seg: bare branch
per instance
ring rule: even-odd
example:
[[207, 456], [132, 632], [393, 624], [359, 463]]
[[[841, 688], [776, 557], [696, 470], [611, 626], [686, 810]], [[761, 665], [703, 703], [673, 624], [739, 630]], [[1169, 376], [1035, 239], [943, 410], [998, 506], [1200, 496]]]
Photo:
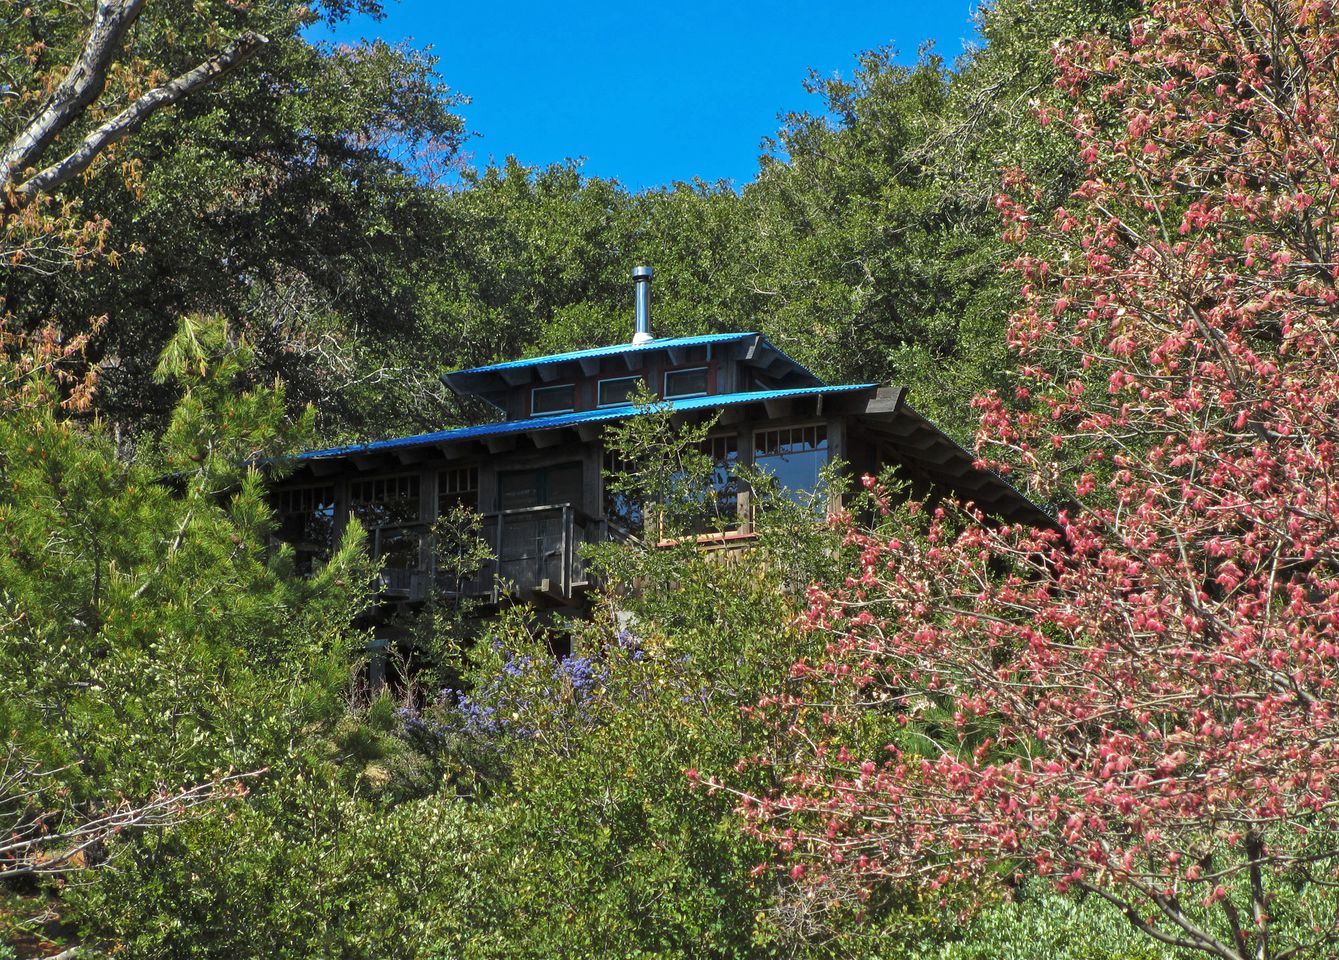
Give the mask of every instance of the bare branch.
[[92, 847], [127, 829], [175, 826], [221, 799], [238, 796], [245, 792], [244, 782], [263, 775], [265, 769], [233, 774], [172, 792], [165, 791], [140, 804], [123, 803], [109, 812], [85, 818], [68, 826], [50, 828], [48, 824], [66, 818], [59, 814], [25, 815], [23, 807], [36, 796], [28, 781], [44, 774], [24, 768], [11, 772], [6, 757], [6, 768], [0, 775], [0, 801], [12, 809], [2, 812], [18, 819], [6, 826], [8, 837], [0, 842], [0, 879], [67, 872], [80, 864], [82, 856]]
[[167, 84], [147, 92], [122, 112], [90, 133], [73, 152], [35, 175], [13, 190], [12, 208], [22, 207], [43, 193], [49, 193], [84, 171], [103, 150], [137, 130], [150, 116], [161, 108], [175, 104], [193, 92], [222, 76], [250, 58], [268, 42], [267, 38], [255, 32], [248, 32], [229, 44], [224, 50]]
[[71, 153], [19, 183], [22, 172], [33, 164], [53, 139], [70, 126], [101, 93], [110, 62], [125, 33], [143, 7], [145, 0], [102, 0], [83, 54], [38, 116], [9, 145], [0, 156], [0, 204], [11, 211], [21, 209], [42, 194], [52, 192], [87, 169], [100, 153], [136, 131], [152, 114], [179, 101], [221, 77], [249, 59], [270, 41], [263, 35], [249, 30], [211, 57], [166, 84], [146, 92], [117, 115], [88, 134]]
[[[1146, 935], [1162, 943], [1182, 949], [1202, 949], [1204, 945], [1198, 932], [1187, 931], [1187, 936], [1183, 936], [1165, 933], [1142, 917], [1133, 902], [1120, 897], [1099, 885], [1080, 880], [1077, 886], [1104, 899], [1117, 908], [1134, 927]], [[1227, 949], [1214, 940], [1215, 954], [1227, 960], [1242, 960], [1235, 953], [1221, 951]]]
[[12, 187], [24, 169], [34, 164], [46, 146], [74, 121], [102, 92], [112, 59], [127, 31], [141, 13], [146, 0], [102, 0], [98, 6], [89, 36], [81, 55], [35, 117], [11, 142], [0, 155], [0, 187]]

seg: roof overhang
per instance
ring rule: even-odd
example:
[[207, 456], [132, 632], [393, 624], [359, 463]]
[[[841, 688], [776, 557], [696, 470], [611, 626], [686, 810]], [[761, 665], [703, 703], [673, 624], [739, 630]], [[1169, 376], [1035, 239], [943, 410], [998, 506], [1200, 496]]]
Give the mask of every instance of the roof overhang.
[[[781, 416], [845, 416], [888, 449], [895, 461], [911, 475], [953, 492], [959, 499], [1005, 521], [1055, 529], [1055, 520], [997, 473], [977, 465], [979, 460], [908, 404], [904, 387], [853, 384], [742, 392], [659, 402], [656, 406], [692, 422], [718, 413], [724, 423], [771, 420]], [[449, 430], [301, 453], [289, 460], [317, 476], [329, 476], [352, 467], [361, 473], [438, 458], [450, 462], [503, 453], [524, 445], [544, 450], [566, 442], [593, 442], [608, 424], [645, 413], [648, 408], [624, 405], [598, 410], [496, 422]]]
[[[425, 449], [434, 448], [459, 457], [470, 446], [495, 446], [505, 439], [527, 436], [538, 441], [537, 446], [551, 446], [556, 438], [551, 435], [564, 430], [574, 430], [584, 439], [593, 438], [605, 424], [645, 413], [646, 409], [631, 404], [603, 409], [524, 419], [499, 421], [475, 426], [301, 453], [290, 459], [300, 464], [347, 460], [370, 462], [370, 458], [388, 455], [403, 459]], [[688, 417], [694, 414], [706, 415], [715, 410], [739, 410], [755, 404], [764, 415], [768, 404], [809, 399], [817, 409], [827, 402], [834, 413], [828, 398], [842, 399], [842, 411], [863, 409], [865, 397], [874, 397], [879, 387], [874, 384], [807, 387], [707, 396], [658, 402], [655, 407]]]
[[566, 367], [570, 373], [587, 377], [596, 376], [606, 358], [620, 359], [627, 373], [639, 371], [649, 355], [666, 352], [672, 364], [680, 364], [683, 353], [695, 347], [705, 347], [721, 356], [741, 360], [745, 365], [763, 371], [783, 388], [822, 386], [823, 381], [772, 344], [761, 334], [748, 332], [659, 339], [637, 344], [622, 344], [506, 362], [449, 372], [441, 376], [442, 382], [458, 395], [481, 398], [499, 409], [505, 409], [507, 396], [513, 390], [531, 383], [562, 379]]
[[987, 514], [1009, 522], [1050, 529], [1057, 529], [1055, 520], [996, 472], [979, 465], [979, 458], [956, 442], [904, 401], [907, 393], [903, 387], [881, 387], [852, 418], [893, 452], [899, 462], [912, 474], [954, 492], [961, 501], [973, 504]]

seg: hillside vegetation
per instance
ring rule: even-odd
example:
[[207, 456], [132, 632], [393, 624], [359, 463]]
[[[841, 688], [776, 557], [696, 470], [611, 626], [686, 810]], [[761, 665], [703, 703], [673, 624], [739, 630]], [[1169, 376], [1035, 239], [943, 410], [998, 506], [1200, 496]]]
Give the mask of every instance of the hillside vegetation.
[[[380, 10], [375, 0], [294, 5], [282, 0], [104, 0], [8, 7], [0, 20], [0, 820], [0, 957], [255, 958], [863, 957], [914, 960], [1248, 960], [1331, 956], [1336, 946], [1339, 827], [1339, 530], [1336, 514], [1339, 30], [1334, 4], [1293, 0], [997, 0], [979, 10], [980, 45], [952, 64], [924, 48], [910, 67], [891, 50], [856, 52], [843, 79], [809, 78], [812, 111], [783, 116], [748, 184], [681, 183], [640, 193], [566, 165], [469, 168], [450, 67], [411, 47], [311, 43], [313, 24]], [[907, 384], [914, 405], [1045, 503], [1062, 505], [1061, 532], [984, 528], [966, 511], [898, 503], [885, 478], [830, 478], [852, 509], [833, 519], [755, 483], [759, 546], [733, 563], [636, 542], [602, 546], [588, 559], [603, 586], [587, 621], [551, 622], [522, 607], [488, 618], [442, 599], [405, 626], [406, 683], [368, 694], [363, 619], [376, 580], [356, 521], [330, 562], [308, 578], [273, 540], [262, 465], [314, 444], [447, 427], [477, 415], [437, 380], [445, 368], [626, 340], [632, 264], [655, 265], [657, 334], [757, 330], [829, 380]], [[610, 430], [610, 442], [637, 455], [629, 485], [666, 475], [666, 521], [693, 524], [696, 437], [650, 415]], [[196, 75], [168, 107], [149, 94]]]

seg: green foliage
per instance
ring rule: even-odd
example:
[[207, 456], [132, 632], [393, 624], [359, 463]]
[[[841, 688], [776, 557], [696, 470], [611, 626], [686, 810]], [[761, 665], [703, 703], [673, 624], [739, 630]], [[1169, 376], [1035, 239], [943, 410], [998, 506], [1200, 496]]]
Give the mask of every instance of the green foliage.
[[[604, 622], [577, 635], [578, 653], [560, 665], [553, 660], [547, 636], [522, 619], [507, 620], [477, 656], [470, 713], [483, 716], [506, 779], [495, 784], [474, 815], [487, 824], [497, 852], [488, 924], [498, 935], [497, 948], [480, 956], [584, 957], [621, 956], [750, 956], [768, 938], [764, 917], [759, 917], [771, 881], [748, 876], [762, 851], [742, 839], [725, 797], [706, 799], [694, 793], [684, 771], [706, 760], [727, 761], [740, 746], [738, 710], [729, 698], [743, 671], [712, 668], [706, 651], [689, 640], [672, 647], [668, 638], [647, 638], [644, 646]], [[457, 704], [448, 701], [423, 716], [442, 731], [441, 749], [459, 749], [465, 724], [450, 725]]]
[[[633, 323], [629, 271], [634, 263], [652, 263], [656, 270], [654, 326], [658, 336], [732, 330], [753, 313], [743, 287], [732, 281], [742, 238], [748, 226], [739, 196], [723, 186], [686, 183], [634, 195], [614, 181], [583, 176], [574, 162], [533, 169], [510, 157], [504, 164], [464, 174], [462, 189], [437, 197], [443, 227], [428, 256], [414, 267], [419, 307], [416, 326], [386, 346], [398, 366], [423, 371], [426, 382], [441, 369], [627, 340]], [[386, 388], [416, 400], [435, 387], [416, 377], [387, 384]], [[423, 403], [404, 404], [415, 419]], [[411, 421], [440, 427], [440, 418]], [[484, 412], [449, 409], [448, 416]]]
[[1082, 900], [1060, 896], [1040, 887], [1025, 891], [1018, 900], [992, 903], [949, 931], [947, 941], [915, 946], [899, 955], [910, 960], [1044, 960], [1179, 960], [1184, 954], [1142, 936], [1119, 912], [1094, 895]]
[[[332, 427], [344, 426], [387, 373], [380, 355], [360, 342], [354, 330], [374, 330], [368, 342], [377, 343], [414, 318], [417, 293], [408, 266], [433, 246], [423, 238], [439, 231], [431, 182], [450, 176], [464, 128], [453, 111], [460, 99], [437, 78], [434, 59], [423, 51], [376, 42], [351, 46], [311, 43], [304, 34], [319, 18], [335, 21], [353, 11], [380, 14], [376, 0], [302, 5], [280, 0], [156, 0], [145, 7], [120, 54], [104, 102], [123, 105], [125, 95], [190, 68], [247, 29], [265, 34], [271, 42], [253, 61], [150, 122], [95, 165], [89, 180], [71, 187], [84, 214], [109, 219], [108, 247], [117, 253], [82, 270], [12, 271], [0, 296], [6, 309], [28, 330], [58, 317], [68, 333], [82, 329], [89, 318], [107, 316], [88, 356], [105, 367], [98, 408], [129, 430], [160, 426], [176, 402], [173, 388], [153, 382], [154, 361], [183, 316], [224, 310], [253, 344], [256, 378], [284, 375], [294, 409], [316, 402]], [[0, 70], [21, 98], [0, 111], [0, 141], [36, 110], [45, 83], [73, 62], [90, 24], [89, 3], [20, 4], [0, 15]]]
[[714, 418], [696, 425], [677, 425], [671, 405], [663, 402], [641, 382], [630, 399], [638, 411], [637, 417], [612, 424], [605, 435], [605, 447], [622, 468], [608, 475], [607, 490], [623, 507], [619, 521], [632, 530], [644, 529], [653, 540], [681, 536], [712, 517], [705, 516], [715, 504], [712, 483], [713, 463], [703, 447], [715, 422]]
[[[347, 626], [363, 602], [368, 577], [355, 528], [330, 564], [309, 581], [293, 576], [291, 553], [270, 550], [268, 500], [260, 472], [243, 464], [292, 444], [295, 434], [284, 422], [281, 389], [249, 390], [235, 379], [241, 364], [220, 320], [193, 320], [164, 357], [162, 373], [180, 377], [185, 397], [155, 455], [138, 464], [121, 461], [101, 425], [80, 426], [56, 404], [54, 388], [38, 394], [43, 400], [0, 406], [0, 725], [6, 749], [47, 773], [36, 785], [55, 809], [98, 810], [122, 796], [141, 799], [154, 790], [206, 780], [223, 770], [255, 770], [287, 755], [309, 725], [337, 716], [343, 704], [338, 694], [353, 641]], [[4, 379], [42, 377], [8, 367]]]
[[864, 52], [850, 78], [811, 78], [807, 89], [821, 100], [820, 110], [788, 115], [764, 158], [759, 177], [743, 191], [753, 225], [746, 260], [757, 267], [747, 283], [763, 294], [759, 311], [764, 332], [820, 373], [834, 380], [895, 382], [910, 385], [912, 402], [951, 434], [970, 437], [976, 422], [966, 400], [985, 388], [1005, 386], [1013, 361], [1005, 348], [1004, 321], [1017, 303], [1017, 281], [1001, 269], [1011, 256], [999, 241], [1000, 223], [993, 206], [1004, 167], [1022, 167], [1062, 198], [1079, 182], [1067, 136], [1037, 124], [1032, 111], [1053, 97], [1051, 43], [1097, 30], [1121, 35], [1140, 5], [1132, 0], [1086, 0], [1082, 3], [1023, 0], [1003, 0], [980, 8], [979, 27], [987, 42], [951, 69], [927, 47], [913, 66], [901, 66], [891, 48]]
[[391, 631], [396, 636], [384, 649], [390, 671], [405, 682], [404, 701], [413, 703], [421, 690], [436, 690], [460, 685], [459, 667], [465, 650], [474, 642], [488, 613], [486, 595], [471, 592], [486, 570], [492, 570], [493, 547], [482, 538], [483, 518], [472, 506], [458, 504], [439, 516], [432, 526], [435, 565], [432, 587], [422, 604], [393, 614]]
[[97, 934], [117, 943], [117, 955], [132, 958], [183, 957], [254, 958], [419, 958], [467, 955], [468, 940], [489, 938], [485, 927], [468, 922], [478, 907], [493, 898], [493, 877], [475, 866], [487, 856], [489, 837], [466, 823], [467, 809], [449, 797], [406, 803], [391, 812], [345, 793], [326, 766], [282, 770], [253, 800], [233, 804], [221, 815], [198, 820], [170, 833], [134, 844], [95, 885], [76, 888], [70, 898], [87, 918], [96, 918]]
[[[462, 690], [447, 690], [421, 711], [406, 712], [405, 735], [453, 790], [472, 799], [469, 820], [490, 837], [490, 897], [480, 921], [496, 938], [461, 955], [487, 957], [724, 957], [845, 955], [886, 935], [907, 935], [924, 924], [927, 908], [915, 895], [886, 897], [861, 908], [877, 920], [870, 927], [853, 927], [855, 886], [841, 888], [853, 899], [815, 903], [785, 876], [760, 866], [769, 853], [742, 832], [731, 795], [705, 790], [702, 778], [731, 769], [741, 757], [764, 749], [763, 730], [740, 711], [777, 685], [780, 665], [817, 652], [813, 635], [795, 629], [806, 582], [841, 568], [839, 536], [815, 512], [784, 497], [761, 497], [755, 548], [747, 553], [715, 558], [682, 544], [667, 549], [638, 541], [597, 551], [590, 562], [607, 587], [588, 623], [545, 624], [521, 609], [495, 621], [468, 655]], [[622, 448], [639, 450], [647, 470], [624, 480], [632, 491], [656, 490], [668, 499], [699, 484], [696, 435], [671, 431], [652, 412], [622, 432]], [[552, 651], [568, 642], [573, 654], [559, 661]], [[685, 508], [703, 505], [689, 494]]]

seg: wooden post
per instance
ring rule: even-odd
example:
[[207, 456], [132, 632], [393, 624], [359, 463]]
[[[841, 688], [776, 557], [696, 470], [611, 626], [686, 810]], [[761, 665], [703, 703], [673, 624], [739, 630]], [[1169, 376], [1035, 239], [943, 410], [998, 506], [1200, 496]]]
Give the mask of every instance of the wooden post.
[[572, 545], [571, 538], [573, 507], [570, 503], [563, 507], [561, 519], [562, 537], [560, 553], [561, 576], [560, 577], [561, 589], [564, 599], [569, 599], [571, 594], [571, 582]]
[[369, 657], [368, 666], [368, 683], [369, 701], [376, 699], [385, 687], [387, 674], [387, 650], [390, 644], [389, 638], [383, 635], [374, 635], [373, 639], [368, 646]]
[[[846, 427], [845, 420], [841, 418], [831, 418], [826, 422], [828, 463], [846, 459]], [[842, 509], [842, 498], [840, 493], [834, 493], [829, 499], [827, 506], [827, 512], [829, 516], [836, 514]]]
[[580, 501], [573, 505], [592, 517], [603, 515], [603, 441], [596, 441], [582, 444], [582, 483]]
[[496, 519], [495, 542], [494, 572], [492, 590], [494, 604], [499, 601], [502, 557], [503, 533], [503, 513], [499, 510], [495, 515]]
[[[737, 440], [737, 462], [740, 467], [753, 467], [755, 453], [753, 428], [747, 424], [740, 424]], [[740, 533], [749, 533], [753, 532], [753, 524], [751, 500], [751, 491], [747, 484], [741, 484], [737, 497], [737, 505]]]
[[438, 470], [434, 467], [422, 469], [420, 473], [420, 490], [419, 517], [424, 532], [420, 539], [419, 547], [418, 572], [431, 574], [435, 570], [435, 538], [432, 533], [432, 528], [437, 519], [438, 509]]
[[576, 507], [569, 507], [566, 526], [566, 533], [568, 554], [566, 567], [567, 585], [567, 595], [569, 599], [574, 589], [575, 578], [574, 574], [577, 561], [577, 554], [579, 550], [579, 543], [576, 532]]
[[351, 510], [351, 505], [349, 499], [349, 486], [347, 477], [341, 476], [332, 480], [334, 488], [335, 512], [333, 527], [334, 537], [336, 546], [342, 538], [347, 526]]

